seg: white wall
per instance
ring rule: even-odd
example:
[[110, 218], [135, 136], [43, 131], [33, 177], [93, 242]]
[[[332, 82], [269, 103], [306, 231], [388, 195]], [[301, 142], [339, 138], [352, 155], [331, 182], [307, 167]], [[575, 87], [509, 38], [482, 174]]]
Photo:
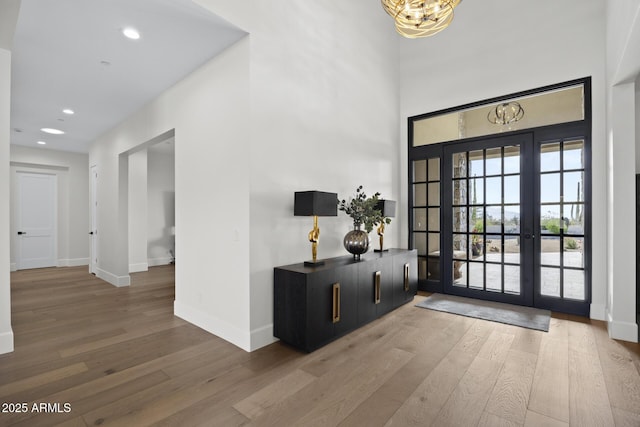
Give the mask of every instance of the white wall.
[[244, 348], [249, 349], [249, 269], [249, 178], [245, 167], [249, 154], [249, 138], [246, 121], [249, 114], [249, 40], [242, 39], [93, 143], [90, 152], [90, 163], [97, 165], [99, 172], [98, 184], [99, 210], [99, 258], [98, 275], [117, 285], [128, 283], [128, 198], [118, 194], [128, 194], [128, 152], [136, 147], [175, 129], [176, 251], [181, 260], [176, 267], [176, 314]]
[[[9, 200], [10, 196], [10, 149], [10, 116], [11, 82], [11, 47], [20, 4], [20, 0], [5, 0], [0, 5], [0, 200]], [[10, 206], [6, 203], [0, 203], [0, 354], [13, 351], [14, 345], [13, 334], [11, 326], [10, 267], [10, 232], [9, 228], [10, 216]]]
[[[251, 349], [273, 342], [273, 270], [275, 266], [301, 262], [312, 257], [307, 235], [312, 226], [311, 217], [293, 217], [294, 192], [308, 190], [335, 192], [342, 198], [350, 197], [361, 184], [368, 193], [381, 192], [385, 198], [399, 200], [399, 136], [398, 69], [396, 43], [388, 18], [378, 3], [333, 0], [318, 2], [254, 2], [249, 29], [251, 36], [251, 152], [248, 164], [251, 180], [250, 264], [251, 274]], [[348, 255], [342, 244], [343, 237], [354, 225], [343, 212], [336, 217], [319, 218], [321, 234], [318, 252], [320, 258]], [[385, 238], [389, 247], [407, 246], [398, 240], [398, 230], [407, 225], [403, 218], [397, 218], [387, 229]]]
[[147, 231], [148, 241], [146, 246], [149, 266], [169, 264], [173, 259], [174, 248], [175, 244], [173, 230], [175, 223], [175, 176], [174, 167], [175, 157], [173, 153], [158, 150], [151, 147], [148, 151], [147, 203], [148, 208], [147, 221]]
[[640, 3], [636, 0], [621, 0], [614, 2], [607, 2], [607, 31], [606, 35], [607, 49], [607, 82], [608, 96], [607, 100], [608, 184], [609, 189], [608, 200], [609, 219], [608, 224], [608, 250], [607, 317], [610, 337], [638, 342], [638, 326], [636, 322], [636, 271], [633, 267], [636, 263], [636, 246], [635, 233], [629, 231], [636, 229], [635, 214], [635, 188], [637, 127], [636, 84], [640, 70]]
[[147, 160], [147, 149], [144, 149], [130, 154], [128, 159], [129, 171], [128, 181], [129, 187], [128, 201], [129, 213], [129, 272], [148, 271], [147, 241], [147, 219], [148, 215], [147, 200], [147, 179], [148, 175]]
[[[10, 269], [10, 230], [9, 226], [10, 218], [10, 207], [8, 203], [0, 203], [0, 354], [13, 351], [13, 334], [11, 324]], [[0, 47], [0, 200], [10, 200], [10, 173], [9, 168], [10, 148], [10, 108], [11, 52]]]
[[[88, 154], [76, 153], [12, 145], [10, 149], [11, 169], [11, 206], [16, 206], [16, 184], [17, 172], [28, 172], [53, 174], [57, 176], [57, 200], [58, 266], [72, 266], [89, 265], [89, 211]], [[12, 210], [10, 227], [11, 233], [11, 267], [15, 270], [17, 243], [17, 226], [15, 220], [15, 212]]]

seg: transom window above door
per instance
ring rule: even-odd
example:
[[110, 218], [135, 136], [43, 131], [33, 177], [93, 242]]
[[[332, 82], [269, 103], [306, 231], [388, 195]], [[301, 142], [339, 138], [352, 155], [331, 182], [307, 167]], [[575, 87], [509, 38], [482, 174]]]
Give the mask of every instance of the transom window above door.
[[495, 134], [581, 120], [585, 119], [584, 98], [584, 85], [581, 83], [552, 90], [497, 100], [490, 100], [478, 105], [465, 108], [458, 108], [454, 111], [446, 110], [439, 114], [413, 120], [413, 130], [412, 145], [416, 147], [450, 141]]

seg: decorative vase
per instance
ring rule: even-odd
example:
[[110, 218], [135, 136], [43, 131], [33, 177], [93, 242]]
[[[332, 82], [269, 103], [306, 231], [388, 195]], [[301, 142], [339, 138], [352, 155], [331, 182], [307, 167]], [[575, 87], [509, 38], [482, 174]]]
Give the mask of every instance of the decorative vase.
[[345, 235], [343, 243], [346, 250], [350, 253], [354, 255], [354, 259], [358, 261], [360, 260], [360, 255], [366, 253], [369, 247], [370, 242], [369, 235], [367, 232], [360, 229], [360, 226], [356, 226], [355, 229], [350, 231]]

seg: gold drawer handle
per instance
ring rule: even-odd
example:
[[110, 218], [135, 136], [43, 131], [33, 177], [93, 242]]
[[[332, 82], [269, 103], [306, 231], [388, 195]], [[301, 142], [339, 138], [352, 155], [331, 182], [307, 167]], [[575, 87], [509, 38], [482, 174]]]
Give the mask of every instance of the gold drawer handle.
[[375, 304], [379, 304], [381, 301], [381, 274], [380, 270], [375, 272], [374, 285], [374, 300]]
[[332, 316], [332, 322], [337, 324], [340, 320], [340, 283], [333, 284], [333, 289], [332, 293], [333, 293]]
[[405, 291], [409, 291], [409, 272], [410, 264], [408, 263], [407, 262], [404, 266], [404, 289]]

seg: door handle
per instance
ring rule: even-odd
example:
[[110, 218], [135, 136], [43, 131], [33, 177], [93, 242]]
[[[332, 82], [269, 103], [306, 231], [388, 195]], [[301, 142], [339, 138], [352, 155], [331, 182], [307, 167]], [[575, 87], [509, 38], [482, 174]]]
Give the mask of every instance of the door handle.
[[535, 235], [534, 234], [526, 233], [524, 236], [525, 239], [534, 239], [535, 237]]
[[23, 235], [28, 234], [26, 232], [18, 231], [17, 234], [19, 235]]
[[94, 232], [92, 231], [88, 233], [90, 234], [88, 235], [94, 235]]

